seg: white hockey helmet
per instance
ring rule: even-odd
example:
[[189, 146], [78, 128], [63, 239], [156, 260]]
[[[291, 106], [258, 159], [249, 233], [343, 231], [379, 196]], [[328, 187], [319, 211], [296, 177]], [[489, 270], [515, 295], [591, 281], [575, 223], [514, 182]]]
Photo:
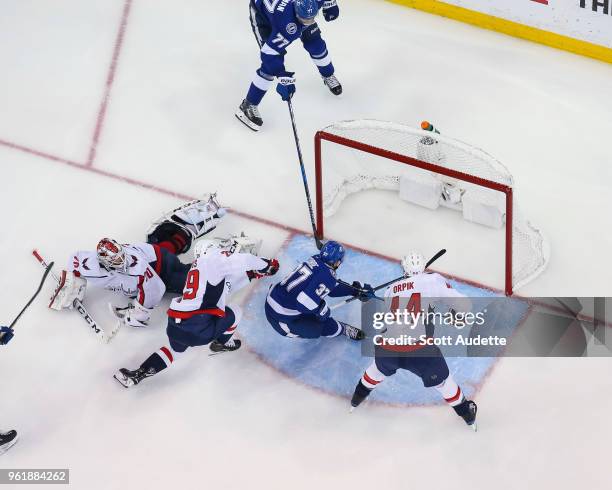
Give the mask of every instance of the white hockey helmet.
[[425, 259], [421, 253], [413, 251], [403, 257], [402, 256], [401, 264], [404, 271], [407, 275], [412, 275], [419, 274], [423, 272], [425, 268]]
[[127, 269], [127, 264], [124, 247], [113, 239], [103, 238], [98, 242], [96, 249], [98, 260], [102, 266], [109, 270], [119, 270], [125, 272]]
[[196, 242], [194, 249], [195, 258], [198, 258], [204, 255], [212, 248], [217, 247], [217, 243], [212, 239], [201, 239]]

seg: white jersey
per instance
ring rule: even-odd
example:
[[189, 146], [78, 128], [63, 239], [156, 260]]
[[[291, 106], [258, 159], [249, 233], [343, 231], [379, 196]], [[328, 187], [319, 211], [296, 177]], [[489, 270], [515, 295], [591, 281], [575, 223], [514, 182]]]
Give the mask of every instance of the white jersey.
[[192, 265], [188, 274], [182, 297], [173, 299], [167, 315], [174, 318], [186, 319], [198, 314], [210, 314], [221, 317], [225, 316], [226, 301], [228, 294], [233, 293], [246, 286], [249, 282], [247, 271], [264, 269], [269, 264], [264, 260], [249, 253], [230, 253], [226, 250], [220, 249], [210, 249], [207, 253], [199, 257]]
[[[422, 312], [427, 313], [430, 306], [435, 307], [436, 311], [443, 313], [448, 311], [452, 308], [458, 311], [469, 311], [471, 307], [471, 301], [464, 295], [460, 293], [451, 286], [444, 277], [437, 273], [421, 273], [398, 281], [390, 285], [386, 290], [384, 296], [391, 299], [390, 306], [392, 311], [405, 309], [412, 313]], [[421, 322], [409, 333], [413, 336], [417, 337], [426, 333], [425, 324]], [[440, 310], [445, 307], [445, 311]]]
[[78, 276], [85, 278], [89, 286], [97, 287], [121, 293], [130, 298], [135, 299], [143, 306], [147, 308], [153, 308], [159, 305], [166, 289], [164, 283], [150, 263], [162, 264], [159, 260], [159, 248], [147, 243], [139, 243], [131, 245], [123, 245], [128, 266], [125, 272], [106, 269], [99, 264], [96, 251], [78, 251], [74, 253], [67, 267], [67, 271], [72, 271]]

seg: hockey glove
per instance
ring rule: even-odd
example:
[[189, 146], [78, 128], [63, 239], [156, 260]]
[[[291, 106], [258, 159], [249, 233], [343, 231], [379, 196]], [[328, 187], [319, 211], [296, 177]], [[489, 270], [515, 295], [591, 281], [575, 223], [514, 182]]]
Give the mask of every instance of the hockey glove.
[[129, 304], [127, 307], [115, 307], [111, 305], [111, 310], [121, 323], [125, 325], [138, 328], [147, 327], [149, 322], [152, 310], [141, 305], [137, 302]]
[[59, 311], [63, 309], [72, 309], [76, 300], [82, 301], [85, 295], [86, 287], [86, 280], [82, 278], [78, 272], [70, 272], [63, 270], [57, 287], [52, 296], [49, 304], [49, 308]]
[[361, 285], [359, 281], [355, 281], [351, 284], [355, 291], [353, 295], [362, 302], [366, 302], [375, 297], [375, 293], [371, 285], [367, 284], [368, 283]]
[[331, 311], [324, 300], [320, 301], [318, 309], [316, 313], [318, 314], [318, 320], [322, 322], [327, 320], [330, 316], [331, 315]]
[[247, 271], [247, 275], [250, 281], [255, 279], [259, 279], [265, 276], [271, 276], [277, 273], [279, 269], [279, 263], [277, 259], [269, 259], [261, 258], [269, 264], [262, 269], [258, 270]]
[[282, 76], [277, 77], [278, 82], [276, 89], [283, 101], [289, 101], [292, 97], [296, 90], [295, 83], [294, 72], [285, 72]]
[[1, 326], [0, 329], [0, 345], [6, 345], [13, 337], [14, 336], [14, 332], [12, 328], [5, 326]]
[[323, 13], [324, 19], [328, 22], [335, 20], [339, 17], [339, 8], [336, 0], [326, 0], [323, 5]]

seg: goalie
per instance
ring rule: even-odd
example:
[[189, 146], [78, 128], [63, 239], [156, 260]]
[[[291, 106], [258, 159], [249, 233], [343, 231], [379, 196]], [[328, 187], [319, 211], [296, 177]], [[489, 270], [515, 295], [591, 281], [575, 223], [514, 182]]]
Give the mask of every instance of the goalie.
[[206, 194], [203, 199], [188, 202], [166, 214], [152, 224], [148, 232], [146, 243], [122, 244], [113, 239], [105, 238], [99, 241], [95, 251], [77, 251], [72, 255], [66, 270], [62, 271], [58, 285], [48, 307], [57, 310], [73, 307], [75, 300], [83, 300], [87, 285], [120, 293], [132, 300], [126, 307], [111, 306], [113, 314], [124, 324], [134, 327], [147, 327], [153, 310], [160, 302], [165, 292], [178, 293], [182, 291], [190, 265], [182, 263], [177, 256], [189, 250], [193, 241], [215, 229], [220, 220], [226, 213], [226, 209], [220, 206], [214, 194]]

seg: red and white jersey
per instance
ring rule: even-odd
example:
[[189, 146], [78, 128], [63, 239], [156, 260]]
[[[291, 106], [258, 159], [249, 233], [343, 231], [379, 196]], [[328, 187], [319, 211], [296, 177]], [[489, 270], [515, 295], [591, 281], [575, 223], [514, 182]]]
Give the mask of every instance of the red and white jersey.
[[[435, 310], [443, 313], [453, 309], [457, 311], [469, 311], [471, 307], [471, 300], [453, 288], [442, 275], [435, 273], [421, 273], [398, 281], [390, 285], [385, 291], [384, 297], [391, 298], [390, 305], [391, 311], [406, 310], [415, 314], [419, 312], [427, 313], [430, 305], [435, 306]], [[409, 333], [416, 337], [426, 333], [425, 325], [422, 321]]]
[[78, 276], [85, 278], [89, 286], [103, 288], [115, 292], [121, 293], [130, 298], [135, 299], [143, 306], [147, 308], [153, 308], [159, 305], [166, 289], [162, 280], [150, 264], [154, 262], [160, 263], [159, 258], [159, 248], [147, 243], [140, 243], [131, 245], [123, 245], [126, 254], [127, 268], [125, 272], [114, 270], [107, 270], [99, 264], [96, 251], [78, 251], [74, 253], [68, 264], [67, 271], [72, 271]]
[[268, 264], [265, 260], [248, 253], [230, 253], [226, 250], [220, 249], [210, 249], [207, 253], [197, 258], [192, 265], [187, 277], [182, 297], [173, 299], [167, 316], [183, 319], [189, 318], [198, 314], [211, 314], [221, 317], [225, 316], [225, 311], [227, 296], [246, 286], [249, 282], [247, 271], [264, 269]]

